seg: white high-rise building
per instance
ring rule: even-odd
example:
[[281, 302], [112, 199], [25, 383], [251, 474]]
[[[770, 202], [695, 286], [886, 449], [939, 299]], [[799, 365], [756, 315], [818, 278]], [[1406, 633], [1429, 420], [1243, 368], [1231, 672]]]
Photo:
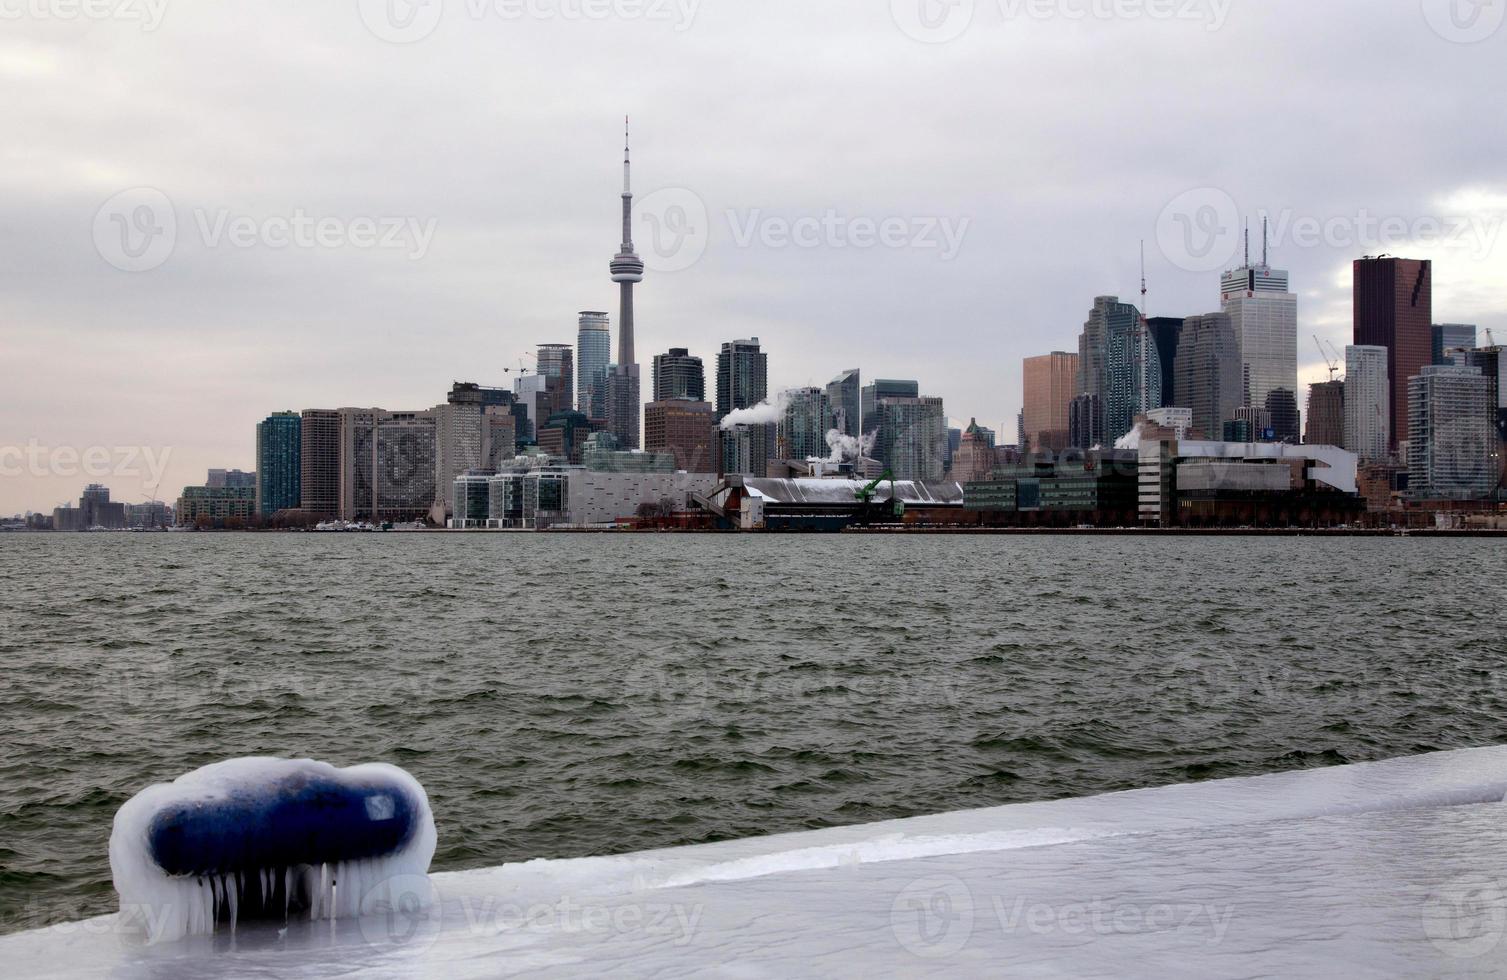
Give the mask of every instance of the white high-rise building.
[[1409, 494], [1416, 498], [1472, 500], [1487, 497], [1498, 483], [1497, 437], [1489, 411], [1494, 386], [1478, 367], [1452, 364], [1424, 366], [1421, 375], [1409, 379], [1409, 437], [1408, 444]]
[[1388, 371], [1388, 349], [1380, 346], [1352, 345], [1346, 347], [1346, 375], [1344, 385], [1344, 448], [1358, 455], [1363, 462], [1387, 459], [1391, 432], [1390, 389]]
[[1272, 269], [1263, 259], [1258, 265], [1249, 263], [1225, 273], [1221, 281], [1222, 311], [1230, 316], [1241, 349], [1243, 405], [1265, 408], [1269, 394], [1278, 388], [1297, 393], [1297, 297], [1289, 289], [1288, 271]]

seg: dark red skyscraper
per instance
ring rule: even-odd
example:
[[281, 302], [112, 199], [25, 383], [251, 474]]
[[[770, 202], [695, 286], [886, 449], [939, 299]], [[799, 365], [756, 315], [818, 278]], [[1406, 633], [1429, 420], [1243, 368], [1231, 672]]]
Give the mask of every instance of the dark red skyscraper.
[[1354, 262], [1353, 271], [1354, 344], [1385, 347], [1388, 352], [1392, 420], [1391, 445], [1394, 449], [1399, 441], [1408, 437], [1408, 381], [1432, 361], [1432, 270], [1430, 261], [1385, 257], [1367, 257]]

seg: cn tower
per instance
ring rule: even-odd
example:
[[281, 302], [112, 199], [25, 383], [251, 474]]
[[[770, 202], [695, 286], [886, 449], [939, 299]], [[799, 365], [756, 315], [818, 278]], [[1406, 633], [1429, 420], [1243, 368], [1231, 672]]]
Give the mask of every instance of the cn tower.
[[633, 285], [643, 279], [644, 264], [635, 251], [632, 239], [631, 225], [632, 199], [628, 139], [628, 121], [625, 116], [625, 143], [623, 167], [622, 216], [622, 241], [619, 251], [610, 263], [611, 279], [620, 285], [620, 309], [617, 363], [622, 366], [635, 365], [633, 303]]

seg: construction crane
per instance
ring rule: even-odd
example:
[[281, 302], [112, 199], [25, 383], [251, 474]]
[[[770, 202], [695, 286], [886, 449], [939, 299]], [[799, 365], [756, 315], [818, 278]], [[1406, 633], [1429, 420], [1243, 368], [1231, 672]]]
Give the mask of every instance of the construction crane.
[[[528, 369], [523, 358], [525, 357], [534, 358], [537, 362], [537, 355], [527, 351], [524, 351], [518, 360], [518, 372], [520, 376], [524, 376], [528, 374]], [[512, 368], [504, 368], [504, 373], [508, 374], [512, 373]]]
[[1334, 382], [1336, 373], [1340, 370], [1340, 363], [1337, 350], [1332, 358], [1329, 353], [1326, 353], [1322, 342], [1318, 336], [1314, 334], [1313, 339], [1328, 367], [1329, 373], [1329, 380]]
[[1494, 347], [1497, 346], [1490, 328], [1483, 328], [1488, 341], [1488, 346]]

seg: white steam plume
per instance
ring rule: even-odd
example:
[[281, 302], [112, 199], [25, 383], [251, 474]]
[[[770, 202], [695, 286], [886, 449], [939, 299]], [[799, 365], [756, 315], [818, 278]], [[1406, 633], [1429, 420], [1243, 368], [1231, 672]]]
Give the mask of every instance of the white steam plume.
[[726, 415], [721, 423], [721, 429], [727, 430], [739, 425], [756, 425], [776, 423], [783, 417], [787, 406], [789, 391], [779, 391], [772, 400], [767, 399], [750, 408], [735, 410]]
[[872, 433], [859, 437], [849, 436], [836, 429], [827, 432], [825, 439], [831, 451], [828, 461], [834, 463], [841, 463], [847, 460], [855, 460], [870, 455], [877, 433]]

